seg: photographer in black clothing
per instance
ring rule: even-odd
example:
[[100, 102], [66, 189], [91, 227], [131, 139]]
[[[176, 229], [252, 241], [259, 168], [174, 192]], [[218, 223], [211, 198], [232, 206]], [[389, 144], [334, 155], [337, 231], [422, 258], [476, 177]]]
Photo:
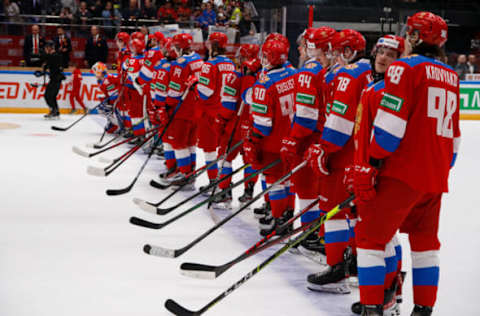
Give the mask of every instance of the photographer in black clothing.
[[44, 116], [47, 119], [59, 119], [59, 111], [57, 102], [56, 98], [62, 82], [65, 78], [64, 73], [63, 75], [62, 59], [60, 54], [56, 52], [55, 47], [55, 43], [52, 41], [47, 41], [45, 44], [45, 53], [42, 57], [43, 65], [43, 75], [45, 75], [48, 70], [49, 76], [49, 81], [46, 88], [44, 97], [50, 109], [50, 112]]

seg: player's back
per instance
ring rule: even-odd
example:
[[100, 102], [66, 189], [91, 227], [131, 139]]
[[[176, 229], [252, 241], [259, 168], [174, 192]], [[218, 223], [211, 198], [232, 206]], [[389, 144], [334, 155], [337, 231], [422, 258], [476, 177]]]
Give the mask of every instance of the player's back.
[[406, 58], [398, 60], [388, 68], [385, 80], [385, 91], [374, 122], [375, 130], [375, 137], [372, 146], [372, 155], [377, 156], [381, 155], [388, 156], [389, 152], [396, 151], [385, 162], [385, 167], [381, 174], [394, 177], [406, 182], [415, 189], [425, 192], [437, 192], [448, 191], [448, 176], [450, 167], [454, 160], [454, 142], [458, 144], [460, 135], [459, 124], [459, 77], [451, 67], [434, 59], [419, 55], [413, 55]]

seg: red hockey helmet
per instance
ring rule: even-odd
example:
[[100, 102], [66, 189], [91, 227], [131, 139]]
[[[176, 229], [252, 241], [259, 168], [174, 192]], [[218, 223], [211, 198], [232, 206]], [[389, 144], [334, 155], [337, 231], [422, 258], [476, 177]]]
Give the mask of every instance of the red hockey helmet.
[[145, 48], [145, 43], [143, 40], [137, 39], [132, 39], [130, 43], [130, 49], [137, 54], [139, 54], [143, 52]]
[[138, 39], [144, 41], [145, 41], [145, 35], [143, 33], [139, 32], [133, 32], [130, 37], [133, 41], [133, 39]]
[[282, 41], [278, 40], [269, 40], [263, 44], [262, 49], [262, 55], [268, 62], [272, 66], [283, 65], [286, 61], [288, 56], [288, 48], [286, 44]]
[[170, 58], [175, 59], [179, 57], [177, 51], [174, 49], [173, 44], [173, 39], [171, 38], [166, 38], [165, 40], [164, 49], [165, 47], [166, 56]]
[[376, 48], [381, 47], [386, 47], [394, 50], [398, 52], [398, 55], [400, 55], [404, 52], [405, 48], [405, 41], [402, 37], [394, 35], [386, 35], [384, 36], [379, 38], [376, 44]]
[[208, 42], [210, 42], [210, 44], [215, 43], [217, 44], [219, 48], [226, 48], [227, 42], [228, 42], [228, 38], [226, 34], [219, 32], [214, 32], [208, 36]]
[[260, 49], [259, 45], [255, 44], [242, 44], [239, 49], [238, 51], [238, 55], [243, 58], [246, 59], [248, 59], [257, 58]]
[[283, 42], [287, 47], [287, 52], [290, 48], [290, 44], [287, 38], [283, 35], [279, 33], [270, 33], [267, 37], [265, 41], [266, 42], [272, 40], [277, 40]]
[[316, 49], [321, 49], [326, 52], [332, 49], [332, 43], [334, 36], [337, 32], [332, 28], [324, 26], [319, 28], [313, 29], [311, 28], [307, 29], [306, 36], [306, 40], [307, 48]]
[[128, 33], [124, 32], [118, 32], [116, 36], [116, 40], [118, 40], [126, 44], [129, 42], [130, 37]]
[[436, 45], [440, 47], [444, 45], [447, 40], [448, 27], [445, 21], [441, 17], [430, 12], [424, 12], [417, 12], [412, 16], [408, 18], [407, 22], [408, 28], [407, 32], [410, 36], [413, 32], [417, 31], [419, 35], [420, 40], [428, 44], [432, 45]]
[[173, 36], [173, 45], [181, 49], [185, 49], [190, 48], [192, 43], [193, 43], [193, 38], [191, 34], [185, 33], [180, 33], [182, 34], [177, 34]]
[[165, 44], [165, 37], [162, 32], [157, 31], [157, 32], [154, 33], [154, 37], [155, 37], [159, 45], [162, 46]]
[[348, 47], [355, 52], [360, 52], [365, 50], [366, 46], [366, 41], [362, 34], [355, 30], [351, 29], [345, 29], [335, 34], [333, 42], [334, 50], [338, 50], [342, 52]]

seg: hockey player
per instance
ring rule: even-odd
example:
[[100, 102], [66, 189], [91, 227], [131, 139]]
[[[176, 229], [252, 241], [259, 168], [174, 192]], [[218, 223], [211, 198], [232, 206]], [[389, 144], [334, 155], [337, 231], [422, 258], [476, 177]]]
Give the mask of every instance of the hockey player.
[[[165, 58], [161, 60], [155, 68], [157, 72], [157, 76], [155, 82], [156, 97], [154, 103], [154, 113], [152, 114], [154, 122], [160, 125], [166, 126], [168, 123], [169, 116], [171, 116], [173, 111], [172, 107], [166, 105], [167, 91], [170, 80], [172, 64], [177, 58], [178, 56], [172, 45], [172, 38], [165, 39], [164, 48]], [[162, 140], [164, 149], [165, 165], [167, 169], [164, 173], [160, 174], [160, 178], [164, 178], [175, 172], [177, 166], [176, 165], [175, 154], [170, 137], [172, 129], [167, 129]]]
[[[365, 39], [359, 32], [349, 29], [341, 31], [339, 35], [342, 40], [343, 50], [340, 55], [348, 64], [339, 70], [335, 79], [335, 90], [332, 105], [324, 126], [319, 144], [312, 145], [309, 149], [307, 155], [309, 163], [318, 176], [322, 177], [320, 187], [321, 193], [324, 198], [320, 202], [320, 209], [330, 210], [338, 203], [349, 196], [342, 183], [345, 167], [353, 163], [353, 129], [356, 111], [363, 88], [372, 80], [370, 63], [368, 59], [363, 58], [366, 43]], [[354, 261], [349, 259], [354, 257], [343, 255], [349, 253], [346, 248], [351, 245], [354, 256], [355, 250], [353, 229], [355, 225], [354, 215], [347, 210], [339, 213], [325, 223], [325, 249], [328, 268], [321, 272], [308, 276], [308, 288], [317, 291], [325, 291], [337, 293], [350, 293], [350, 289], [346, 281], [347, 276], [345, 272], [348, 267], [354, 271]]]
[[72, 85], [72, 90], [69, 98], [72, 109], [70, 113], [72, 114], [76, 112], [75, 105], [75, 99], [86, 113], [87, 110], [82, 99], [80, 95], [82, 84], [82, 73], [78, 65], [74, 65], [76, 66], [72, 72], [72, 80], [68, 83]]
[[[354, 160], [354, 165], [347, 167], [346, 169], [344, 181], [349, 192], [353, 193], [353, 187], [355, 171], [355, 165], [364, 165], [369, 163], [369, 157], [367, 149], [370, 142], [373, 120], [377, 112], [378, 106], [384, 94], [384, 76], [388, 66], [401, 56], [405, 50], [405, 42], [403, 38], [392, 35], [386, 35], [378, 40], [376, 45], [372, 53], [372, 74], [374, 79], [363, 92], [361, 100], [357, 110], [354, 132], [354, 143], [355, 147]], [[397, 302], [396, 292], [401, 293], [401, 286], [403, 282], [401, 274], [401, 247], [395, 235], [393, 239], [386, 245], [385, 254], [385, 260], [386, 276], [384, 284], [385, 300], [383, 315], [399, 315], [399, 306]], [[361, 306], [359, 302], [352, 305], [352, 311], [357, 314], [361, 314]]]
[[383, 315], [384, 292], [383, 287], [386, 270], [384, 259], [386, 245], [398, 229], [409, 234], [412, 260], [413, 301], [415, 305], [411, 316], [431, 316], [436, 299], [439, 274], [439, 255], [440, 243], [437, 236], [442, 193], [448, 191], [448, 177], [450, 169], [455, 163], [460, 138], [459, 121], [459, 78], [452, 68], [437, 60], [443, 53], [441, 49], [447, 39], [447, 24], [443, 19], [430, 12], [419, 12], [407, 19], [408, 35], [412, 39], [414, 54], [391, 64], [386, 72], [384, 94], [379, 104], [373, 125], [373, 136], [368, 148], [369, 164], [355, 166], [354, 189], [359, 213], [362, 219], [357, 228], [358, 262], [360, 289], [360, 300], [363, 305], [363, 315]]
[[[258, 58], [259, 46], [254, 44], [242, 44], [238, 51], [238, 57], [242, 74], [235, 72], [227, 77], [226, 85], [222, 94], [222, 106], [215, 119], [214, 129], [219, 139], [219, 155], [226, 152], [229, 140], [233, 131], [235, 124], [237, 124], [237, 128], [233, 137], [231, 144], [235, 144], [240, 141], [248, 138], [251, 124], [250, 119], [250, 106], [244, 103], [240, 117], [236, 115], [242, 105], [243, 100], [239, 97], [256, 82], [256, 75], [261, 68], [261, 64]], [[252, 199], [256, 176], [245, 183], [244, 194], [238, 198], [241, 203], [245, 203]], [[222, 176], [232, 173], [232, 162], [241, 150], [241, 146], [237, 149], [227, 156], [222, 169]], [[214, 201], [214, 205], [218, 203], [223, 204], [228, 203], [232, 200], [231, 191], [227, 191], [221, 195]], [[231, 177], [219, 183], [219, 188], [223, 190], [227, 188], [231, 182]], [[256, 171], [251, 167], [245, 169], [244, 176], [247, 177]]]
[[107, 124], [105, 127], [105, 131], [110, 134], [121, 131], [122, 126], [121, 117], [118, 109], [114, 106], [117, 100], [119, 91], [120, 84], [119, 75], [108, 74], [106, 65], [101, 62], [97, 62], [92, 66], [91, 70], [96, 77], [100, 91], [104, 94], [100, 98], [101, 102], [105, 104], [99, 107], [99, 112], [105, 116], [107, 120]]
[[[325, 120], [325, 107], [322, 95], [322, 83], [324, 79], [324, 73], [322, 63], [331, 49], [331, 43], [336, 31], [328, 27], [323, 27], [316, 29], [308, 29], [305, 42], [308, 59], [302, 68], [298, 70], [295, 86], [294, 115], [292, 127], [288, 135], [282, 141], [281, 155], [284, 160], [292, 168], [301, 162], [305, 152], [311, 145], [317, 142]], [[304, 167], [292, 177], [294, 183], [300, 210], [305, 208], [317, 198], [320, 191], [318, 178], [310, 167]], [[318, 235], [312, 233], [301, 245], [298, 249], [315, 250], [322, 247]], [[320, 209], [318, 204], [300, 218], [303, 226], [320, 217]]]
[[[287, 134], [293, 118], [294, 95], [295, 89], [295, 70], [283, 67], [287, 59], [288, 47], [282, 41], [269, 40], [262, 47], [262, 65], [266, 71], [252, 87], [252, 100], [251, 104], [253, 128], [249, 140], [244, 143], [245, 158], [256, 170], [280, 158], [281, 141]], [[261, 234], [265, 236], [271, 233], [277, 227], [293, 216], [293, 209], [288, 209], [288, 192], [283, 182], [275, 187], [269, 194], [272, 212], [260, 220]], [[288, 167], [281, 163], [264, 172], [268, 184], [272, 184], [288, 171]]]
[[116, 44], [118, 48], [117, 63], [117, 68], [119, 76], [121, 87], [119, 94], [119, 99], [117, 105], [119, 111], [122, 118], [123, 125], [127, 130], [131, 130], [131, 126], [132, 127], [130, 118], [128, 114], [128, 110], [125, 103], [126, 89], [124, 86], [126, 73], [123, 69], [123, 65], [125, 61], [129, 58], [130, 54], [129, 46], [130, 36], [125, 32], [119, 32], [116, 36]]
[[153, 77], [155, 72], [154, 68], [159, 62], [163, 57], [162, 48], [165, 42], [165, 36], [160, 32], [154, 32], [156, 33], [149, 35], [153, 38], [151, 40], [153, 47], [146, 52], [143, 64], [140, 70], [139, 75], [136, 80], [136, 84], [142, 86], [151, 81]]
[[[123, 69], [126, 74], [126, 78], [125, 85], [126, 89], [125, 94], [125, 101], [127, 105], [130, 118], [131, 118], [133, 134], [137, 136], [143, 135], [145, 133], [144, 118], [144, 107], [146, 103], [146, 96], [145, 92], [135, 84], [135, 81], [143, 64], [145, 44], [141, 39], [131, 39], [130, 44], [131, 56], [123, 63]], [[140, 142], [142, 138], [138, 138], [136, 143]]]
[[[179, 172], [168, 178], [169, 183], [179, 185], [184, 184], [187, 179], [186, 175], [190, 172], [195, 169], [196, 154], [195, 153], [195, 144], [196, 140], [195, 133], [195, 113], [198, 100], [198, 96], [195, 93], [189, 92], [186, 98], [182, 103], [175, 116], [169, 128], [169, 138], [175, 153], [176, 161]], [[193, 39], [191, 35], [186, 33], [174, 35], [172, 44], [175, 51], [179, 57], [172, 63], [170, 73], [170, 80], [167, 92], [166, 105], [172, 109], [176, 108], [185, 92], [195, 85], [203, 65], [203, 61], [200, 56], [192, 50]], [[183, 187], [186, 189], [194, 189], [193, 184], [189, 183], [192, 185]]]
[[[239, 97], [239, 86], [240, 82], [234, 64], [225, 54], [228, 39], [225, 34], [218, 32], [214, 32], [209, 36], [206, 44], [210, 58], [203, 64], [197, 87], [198, 93], [202, 101], [197, 109], [198, 113], [202, 119], [198, 122], [197, 131], [198, 147], [203, 150], [205, 157], [205, 163], [208, 164], [217, 158], [218, 138], [214, 128], [216, 118], [220, 120], [223, 118], [216, 116], [221, 111], [222, 106], [234, 110]], [[210, 182], [214, 182], [217, 177], [218, 168], [217, 164], [213, 164], [207, 171]], [[227, 160], [224, 165], [226, 172], [231, 171], [231, 164]], [[224, 125], [223, 122], [217, 125]], [[231, 194], [229, 198], [231, 201]]]

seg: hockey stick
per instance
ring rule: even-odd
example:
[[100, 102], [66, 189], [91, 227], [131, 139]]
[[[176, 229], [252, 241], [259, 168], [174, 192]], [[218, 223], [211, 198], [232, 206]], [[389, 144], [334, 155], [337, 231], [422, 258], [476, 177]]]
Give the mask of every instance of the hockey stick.
[[[71, 124], [66, 127], [51, 126], [51, 129], [57, 131], [66, 131], [73, 127], [75, 125], [89, 115], [88, 111], [84, 111], [86, 112], [78, 119]], [[102, 102], [95, 107], [91, 110], [95, 109], [104, 104], [104, 102]]]
[[[215, 160], [204, 166], [194, 171], [187, 175], [185, 183], [180, 186], [159, 202], [157, 203], [153, 203], [147, 202], [143, 200], [134, 198], [133, 202], [148, 212], [156, 213], [156, 208], [166, 201], [178, 192], [181, 191], [184, 186], [187, 185], [190, 179], [195, 179], [206, 171], [210, 166], [214, 165], [217, 161], [223, 157], [225, 157], [230, 153], [225, 153], [219, 157]], [[232, 147], [231, 151], [235, 150], [239, 146], [244, 142], [240, 141]], [[203, 193], [207, 190], [202, 190]]]
[[[232, 177], [239, 172], [249, 167], [251, 164], [246, 164], [241, 167], [237, 169], [230, 174], [222, 177], [214, 182], [210, 183], [201, 190], [185, 199], [173, 206], [168, 208], [164, 208], [164, 209], [156, 207], [152, 205], [144, 204], [140, 205], [141, 209], [147, 212], [159, 215], [165, 215], [178, 208], [181, 206], [206, 192], [214, 186], [228, 178]], [[209, 197], [205, 200], [209, 201], [213, 197]]]
[[216, 266], [192, 263], [183, 263], [180, 268], [183, 275], [195, 278], [208, 279], [215, 279], [236, 264], [255, 254], [276, 244], [303, 230], [306, 230], [311, 223], [297, 228], [291, 232], [272, 240], [271, 239], [285, 231], [296, 220], [316, 205], [317, 205], [321, 198], [317, 198], [306, 207], [282, 225], [273, 231], [273, 232], [256, 243], [250, 248], [234, 259], [222, 265]]
[[[244, 102], [242, 101], [239, 109], [237, 112], [236, 119], [235, 123], [227, 144], [226, 152], [228, 152], [232, 144], [233, 138], [236, 132], [237, 127], [239, 123], [241, 114], [242, 114], [244, 106]], [[210, 197], [211, 198], [207, 206], [207, 210], [210, 210], [211, 206], [213, 202], [212, 196], [214, 196], [216, 191], [216, 186], [212, 189]], [[217, 173], [216, 181], [218, 180], [221, 174], [224, 167], [225, 161], [227, 157], [226, 155], [224, 160], [222, 161], [221, 166]]]
[[195, 311], [188, 310], [170, 298], [165, 303], [165, 308], [173, 314], [182, 316], [197, 315], [201, 315], [242, 285], [280, 256], [291, 248], [299, 244], [303, 240], [307, 238], [310, 234], [314, 232], [323, 225], [326, 221], [330, 219], [343, 209], [349, 206], [354, 199], [354, 196], [351, 196], [314, 222], [309, 229], [292, 240], [290, 241], [264, 261], [244, 276], [225, 291], [212, 300], [206, 305], [199, 310]]
[[[246, 209], [252, 204], [262, 197], [276, 186], [284, 181], [290, 177], [307, 164], [307, 162], [305, 161], [298, 165], [271, 185], [233, 213], [222, 220], [214, 226], [201, 235], [185, 246], [181, 248], [175, 249], [169, 249], [157, 246], [151, 245], [144, 245], [144, 251], [152, 255], [163, 257], [175, 258], [181, 255], [200, 242], [241, 212]], [[281, 162], [278, 159], [277, 162]]]
[[125, 153], [111, 161], [109, 160], [105, 160], [109, 165], [105, 167], [101, 168], [92, 166], [88, 166], [87, 171], [88, 174], [96, 176], [107, 176], [110, 174], [126, 161], [130, 157], [152, 138], [157, 134], [153, 132], [139, 144], [134, 146]]
[[72, 146], [72, 151], [77, 154], [84, 157], [89, 158], [93, 157], [102, 153], [109, 150], [119, 146], [123, 144], [133, 140], [141, 136], [144, 136], [152, 132], [156, 131], [160, 128], [154, 128], [150, 130], [145, 132], [145, 134], [130, 137], [120, 142], [114, 144], [108, 147], [102, 149], [98, 151], [91, 153], [89, 153], [83, 150], [76, 146]]
[[[189, 209], [162, 223], [155, 223], [147, 221], [137, 217], [130, 217], [130, 223], [134, 225], [140, 226], [153, 229], [160, 229], [164, 227], [186, 215], [191, 212], [208, 203], [209, 199], [208, 198], [203, 201], [195, 205]], [[249, 180], [254, 177], [258, 174], [272, 167], [280, 161], [275, 161], [270, 164], [250, 175], [244, 179], [241, 180], [232, 186], [232, 188], [241, 184], [244, 182]], [[222, 191], [214, 195], [216, 196], [224, 192]]]
[[[187, 179], [191, 176], [197, 177], [205, 172], [208, 168], [212, 166], [224, 157], [226, 157], [225, 153], [216, 159], [212, 161], [207, 165], [201, 167], [187, 175]], [[153, 179], [150, 181], [150, 185], [156, 188], [163, 190], [168, 188], [172, 186], [172, 184], [165, 185], [160, 183]], [[243, 140], [241, 140], [241, 141], [234, 145], [230, 151], [229, 150], [228, 154], [242, 144], [243, 144]], [[182, 187], [184, 186], [183, 184]]]
[[[181, 100], [174, 110], [169, 120], [158, 137], [155, 141], [145, 161], [141, 167], [137, 174], [131, 183], [127, 187], [120, 189], [107, 189], [106, 194], [110, 196], [115, 195], [119, 195], [127, 193], [132, 189], [141, 174], [155, 151], [156, 147], [157, 147], [168, 128], [171, 124], [176, 114], [189, 93], [189, 92], [195, 85], [186, 90], [181, 99]], [[148, 137], [149, 139], [156, 135], [155, 133]], [[147, 141], [146, 139], [142, 144], [143, 146]], [[111, 171], [115, 170], [118, 166], [118, 165], [112, 170]]]

